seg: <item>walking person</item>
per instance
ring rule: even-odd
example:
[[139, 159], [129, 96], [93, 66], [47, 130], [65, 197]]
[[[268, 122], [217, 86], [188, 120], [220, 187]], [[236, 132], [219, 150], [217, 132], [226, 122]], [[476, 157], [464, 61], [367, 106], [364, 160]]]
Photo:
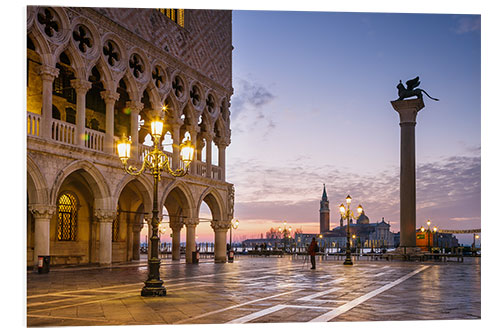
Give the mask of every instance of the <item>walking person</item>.
[[317, 243], [315, 239], [315, 237], [313, 237], [311, 243], [308, 248], [308, 252], [310, 256], [311, 264], [312, 265], [311, 269], [315, 269], [316, 263], [315, 258], [316, 252], [320, 251]]

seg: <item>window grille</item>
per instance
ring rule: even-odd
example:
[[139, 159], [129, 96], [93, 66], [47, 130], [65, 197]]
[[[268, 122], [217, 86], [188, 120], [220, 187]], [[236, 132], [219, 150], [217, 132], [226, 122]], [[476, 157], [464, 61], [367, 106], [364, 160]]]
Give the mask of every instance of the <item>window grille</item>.
[[113, 219], [112, 230], [112, 241], [115, 242], [119, 240], [119, 227], [120, 215], [119, 210], [118, 212], [114, 220]]
[[77, 214], [77, 203], [76, 199], [71, 193], [65, 193], [60, 196], [58, 200], [57, 211], [58, 222], [57, 235], [57, 239], [60, 241], [72, 241], [76, 240]]

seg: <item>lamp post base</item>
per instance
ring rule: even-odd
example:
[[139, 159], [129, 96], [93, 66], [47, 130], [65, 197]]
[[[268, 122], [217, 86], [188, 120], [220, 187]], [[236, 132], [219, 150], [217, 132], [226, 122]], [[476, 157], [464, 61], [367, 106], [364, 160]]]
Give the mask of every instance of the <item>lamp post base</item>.
[[347, 257], [344, 262], [343, 264], [346, 265], [353, 265], [353, 263], [350, 257]]
[[164, 281], [160, 280], [149, 280], [145, 282], [145, 286], [142, 288], [141, 292], [141, 296], [147, 297], [162, 296], [166, 296], [166, 290], [164, 286], [162, 285]]

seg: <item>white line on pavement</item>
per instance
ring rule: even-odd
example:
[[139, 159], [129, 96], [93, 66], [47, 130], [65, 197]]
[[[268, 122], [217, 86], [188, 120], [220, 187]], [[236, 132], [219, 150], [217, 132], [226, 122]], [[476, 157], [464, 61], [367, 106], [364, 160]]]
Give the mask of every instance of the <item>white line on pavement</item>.
[[370, 292], [351, 301], [335, 309], [317, 317], [309, 321], [311, 322], [326, 322], [346, 312], [364, 302], [393, 287], [401, 283], [424, 270], [430, 267], [428, 266], [423, 266], [410, 273], [390, 283]]
[[338, 288], [333, 288], [320, 292], [308, 295], [298, 299], [298, 301], [309, 301], [313, 299], [333, 292], [340, 289], [340, 288], [336, 287]]
[[195, 317], [189, 318], [173, 323], [174, 324], [181, 324], [190, 321], [205, 317], [214, 314], [243, 306], [261, 301], [273, 298], [278, 297], [297, 292], [303, 290], [301, 289], [297, 289], [290, 291], [270, 296], [250, 301], [232, 306], [214, 311], [200, 315]]

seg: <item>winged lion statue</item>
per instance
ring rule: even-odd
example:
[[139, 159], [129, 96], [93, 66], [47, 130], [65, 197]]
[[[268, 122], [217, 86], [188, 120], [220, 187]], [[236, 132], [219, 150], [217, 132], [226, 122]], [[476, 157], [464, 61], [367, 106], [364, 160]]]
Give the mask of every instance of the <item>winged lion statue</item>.
[[419, 88], [415, 88], [419, 86], [420, 83], [418, 75], [416, 78], [406, 81], [406, 83], [407, 87], [405, 88], [400, 79], [398, 86], [397, 84], [398, 93], [399, 97], [398, 100], [403, 100], [407, 98], [415, 96], [418, 98], [422, 98], [422, 93], [424, 93], [430, 98], [436, 101], [439, 101], [439, 99], [431, 97], [425, 90]]

